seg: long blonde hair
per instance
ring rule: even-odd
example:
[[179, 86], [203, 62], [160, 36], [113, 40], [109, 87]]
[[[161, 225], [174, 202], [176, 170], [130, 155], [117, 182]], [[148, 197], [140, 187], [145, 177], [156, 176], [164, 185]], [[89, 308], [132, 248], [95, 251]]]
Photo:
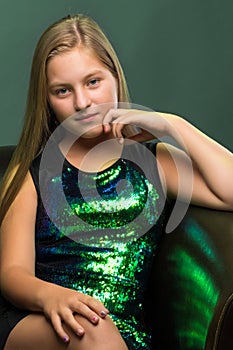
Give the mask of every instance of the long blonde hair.
[[46, 142], [57, 126], [55, 116], [48, 103], [47, 92], [47, 84], [46, 69], [48, 60], [52, 57], [66, 51], [70, 50], [77, 45], [81, 45], [93, 51], [96, 56], [109, 70], [116, 78], [118, 82], [118, 102], [129, 102], [129, 97], [128, 90], [124, 74], [116, 54], [112, 46], [100, 27], [94, 20], [84, 15], [80, 15], [68, 16], [54, 23], [44, 32], [39, 40], [35, 50], [32, 63], [25, 117], [24, 124], [21, 136], [5, 175], [1, 185], [0, 196], [1, 203], [0, 212], [0, 224], [21, 187], [33, 159], [42, 152]]

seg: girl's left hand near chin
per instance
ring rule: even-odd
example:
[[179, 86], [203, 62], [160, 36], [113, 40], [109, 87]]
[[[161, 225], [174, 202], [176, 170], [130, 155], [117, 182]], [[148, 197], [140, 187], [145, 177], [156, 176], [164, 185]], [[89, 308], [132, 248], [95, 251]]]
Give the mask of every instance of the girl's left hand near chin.
[[131, 139], [138, 142], [143, 142], [159, 138], [168, 134], [168, 130], [169, 130], [167, 118], [164, 118], [164, 116], [156, 112], [151, 112], [139, 110], [129, 109], [110, 109], [104, 118], [103, 123], [105, 132], [112, 131], [113, 135], [121, 140], [125, 137], [124, 132], [124, 128], [128, 125], [132, 125], [136, 126], [140, 128], [141, 132], [133, 136], [127, 135], [127, 138]]

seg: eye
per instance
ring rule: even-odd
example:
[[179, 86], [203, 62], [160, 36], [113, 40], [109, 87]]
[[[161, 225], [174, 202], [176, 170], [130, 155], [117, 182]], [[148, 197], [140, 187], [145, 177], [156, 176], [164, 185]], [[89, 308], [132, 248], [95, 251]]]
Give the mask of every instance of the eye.
[[88, 86], [93, 86], [93, 87], [97, 85], [100, 81], [100, 79], [94, 78], [96, 79], [92, 79], [88, 82]]
[[56, 94], [59, 95], [65, 95], [70, 91], [66, 88], [62, 88], [57, 90], [56, 89]]

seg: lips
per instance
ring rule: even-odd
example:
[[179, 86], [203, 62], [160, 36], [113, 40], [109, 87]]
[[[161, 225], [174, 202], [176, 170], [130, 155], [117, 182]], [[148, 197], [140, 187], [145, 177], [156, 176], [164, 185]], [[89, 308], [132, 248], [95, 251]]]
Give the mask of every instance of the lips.
[[86, 122], [91, 121], [96, 117], [98, 113], [93, 113], [91, 114], [86, 114], [79, 116], [77, 116], [73, 119], [76, 121], [81, 121]]

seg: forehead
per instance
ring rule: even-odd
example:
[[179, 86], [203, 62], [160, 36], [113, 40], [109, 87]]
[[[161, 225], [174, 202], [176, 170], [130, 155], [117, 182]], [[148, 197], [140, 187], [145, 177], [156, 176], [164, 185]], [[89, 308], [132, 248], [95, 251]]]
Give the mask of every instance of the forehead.
[[82, 73], [88, 72], [90, 70], [94, 69], [105, 70], [109, 70], [100, 60], [94, 51], [86, 48], [80, 47], [75, 47], [67, 51], [61, 52], [51, 57], [50, 58], [47, 63], [46, 73], [48, 78], [52, 75], [56, 74], [61, 74], [70, 71]]
[[73, 48], [64, 50], [60, 52], [58, 52], [54, 55], [50, 57], [49, 58], [47, 62], [47, 67], [53, 65], [61, 63], [63, 64], [68, 63], [73, 63], [84, 64], [85, 62], [89, 63], [102, 65], [104, 66], [95, 51], [88, 48], [82, 46], [78, 46]]

